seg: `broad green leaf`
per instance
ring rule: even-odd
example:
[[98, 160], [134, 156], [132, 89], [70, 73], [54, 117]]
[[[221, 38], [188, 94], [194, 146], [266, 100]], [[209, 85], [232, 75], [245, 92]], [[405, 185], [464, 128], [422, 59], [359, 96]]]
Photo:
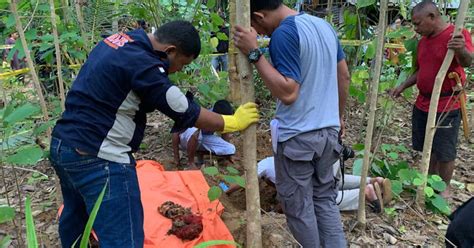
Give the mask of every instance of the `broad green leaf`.
[[215, 26], [220, 26], [224, 24], [225, 22], [219, 15], [215, 13], [211, 13], [211, 15], [210, 16], [212, 21]]
[[212, 241], [207, 241], [197, 244], [199, 245], [194, 246], [194, 248], [201, 248], [214, 247], [220, 245], [234, 245], [234, 246], [239, 248], [242, 247], [241, 245], [233, 241], [225, 240], [210, 240]]
[[418, 40], [414, 38], [407, 40], [404, 41], [404, 45], [407, 50], [408, 51], [415, 52], [417, 48], [418, 42]]
[[13, 14], [10, 14], [7, 19], [6, 23], [5, 23], [7, 28], [14, 27], [16, 23], [16, 22], [15, 18]]
[[35, 29], [30, 29], [23, 34], [25, 34], [25, 38], [28, 40], [33, 40], [37, 38], [37, 30]]
[[40, 108], [37, 106], [28, 103], [25, 104], [20, 106], [14, 109], [13, 112], [6, 116], [3, 121], [4, 121], [4, 126], [7, 125], [12, 125], [18, 122], [22, 121], [31, 116], [39, 112]]
[[395, 152], [391, 152], [387, 154], [389, 157], [395, 160], [399, 158], [399, 155]]
[[233, 175], [238, 175], [241, 173], [236, 169], [234, 168], [229, 166], [229, 167], [226, 168], [229, 173]]
[[228, 40], [228, 36], [224, 33], [220, 32], [218, 32], [216, 36], [219, 40], [227, 41]]
[[435, 198], [429, 199], [434, 207], [443, 213], [447, 215], [450, 214], [451, 211], [449, 206], [446, 200], [439, 195], [435, 194], [434, 197]]
[[419, 178], [415, 178], [413, 181], [413, 185], [418, 186], [422, 185], [423, 184], [423, 180]]
[[415, 172], [411, 169], [401, 169], [398, 173], [398, 175], [401, 181], [405, 184], [410, 184], [415, 176], [416, 176]]
[[37, 146], [31, 146], [22, 149], [18, 151], [14, 154], [8, 157], [7, 157], [6, 161], [9, 163], [19, 165], [33, 165], [37, 163], [43, 156], [43, 150]]
[[438, 175], [433, 175], [429, 176], [434, 180], [432, 181], [443, 181], [441, 177]]
[[11, 207], [7, 206], [0, 206], [0, 224], [3, 223], [10, 221], [14, 218], [15, 214], [15, 209]]
[[208, 175], [210, 176], [214, 176], [218, 174], [219, 172], [217, 167], [207, 167], [203, 169], [203, 172]]
[[207, 3], [207, 7], [210, 9], [214, 8], [216, 4], [216, 0], [208, 0]]
[[443, 192], [446, 188], [446, 183], [443, 181], [433, 181], [430, 185], [432, 188], [439, 192]]
[[0, 248], [6, 248], [10, 247], [10, 245], [12, 241], [11, 236], [8, 235], [4, 237], [0, 240]]
[[212, 37], [210, 40], [211, 46], [214, 48], [216, 48], [218, 44], [219, 41], [217, 37]]
[[396, 180], [393, 180], [391, 181], [392, 185], [392, 191], [395, 195], [399, 195], [403, 190], [402, 183], [400, 181]]
[[364, 146], [365, 148], [364, 144], [354, 144], [352, 147], [353, 149], [357, 151], [361, 151], [364, 150]]
[[429, 187], [426, 187], [424, 190], [425, 194], [428, 198], [432, 197], [434, 194], [434, 192], [433, 188]]
[[108, 180], [107, 180], [100, 194], [99, 195], [89, 216], [84, 232], [83, 232], [80, 244], [80, 248], [88, 248], [89, 239], [93, 224], [99, 210], [108, 184]]
[[357, 8], [361, 8], [369, 6], [375, 4], [376, 0], [358, 0], [357, 3]]
[[221, 196], [222, 192], [222, 189], [220, 187], [216, 186], [212, 186], [209, 190], [208, 193], [208, 197], [211, 202], [217, 199]]
[[43, 123], [39, 126], [34, 129], [33, 134], [35, 136], [37, 136], [43, 133], [44, 132], [50, 127], [54, 126], [55, 122], [54, 120], [51, 120], [45, 123]]
[[366, 60], [372, 60], [375, 56], [375, 46], [376, 42], [374, 41], [372, 42], [367, 45], [367, 50], [366, 48], [365, 54], [364, 56]]
[[360, 159], [356, 159], [353, 164], [353, 170], [352, 174], [355, 175], [360, 176], [362, 171], [363, 161], [363, 159], [359, 158]]
[[26, 230], [27, 234], [27, 240], [28, 248], [36, 248], [38, 247], [38, 243], [36, 235], [35, 226], [32, 214], [31, 205], [31, 200], [29, 196], [26, 197], [25, 208]]
[[241, 187], [245, 187], [246, 183], [244, 178], [240, 176], [229, 176], [225, 175], [224, 177], [223, 175], [223, 179], [230, 184], [237, 184]]

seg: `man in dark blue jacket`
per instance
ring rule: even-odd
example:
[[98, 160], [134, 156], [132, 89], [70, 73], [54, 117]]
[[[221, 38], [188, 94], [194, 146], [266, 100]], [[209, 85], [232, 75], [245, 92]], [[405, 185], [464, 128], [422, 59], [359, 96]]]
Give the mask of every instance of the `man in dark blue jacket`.
[[100, 42], [91, 52], [88, 59], [81, 69], [66, 99], [66, 110], [54, 128], [50, 151], [51, 162], [60, 180], [64, 204], [64, 208], [59, 221], [59, 231], [63, 247], [70, 247], [81, 236], [90, 213], [102, 189], [106, 185], [106, 192], [94, 224], [94, 229], [98, 236], [100, 247], [143, 247], [144, 240], [143, 223], [143, 212], [133, 153], [137, 151], [143, 137], [146, 123], [146, 113], [158, 110], [174, 120], [175, 124], [174, 128], [181, 129], [194, 126], [209, 131], [232, 132], [242, 130], [259, 119], [255, 103], [248, 103], [242, 106], [232, 115], [219, 115], [200, 107], [191, 98], [184, 95], [179, 88], [172, 84], [168, 78], [168, 74], [178, 71], [198, 57], [200, 50], [200, 39], [197, 31], [189, 22], [175, 21], [163, 25], [153, 34], [147, 34], [144, 30], [140, 29], [127, 33], [114, 34]]

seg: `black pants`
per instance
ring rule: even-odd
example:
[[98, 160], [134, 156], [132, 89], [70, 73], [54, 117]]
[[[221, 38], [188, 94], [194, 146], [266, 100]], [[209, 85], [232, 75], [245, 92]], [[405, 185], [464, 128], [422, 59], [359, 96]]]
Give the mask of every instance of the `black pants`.
[[446, 247], [454, 247], [450, 242], [460, 248], [470, 248], [474, 247], [474, 196], [470, 199], [461, 206], [450, 216], [451, 222], [449, 225], [446, 235], [446, 238], [451, 242], [445, 241]]

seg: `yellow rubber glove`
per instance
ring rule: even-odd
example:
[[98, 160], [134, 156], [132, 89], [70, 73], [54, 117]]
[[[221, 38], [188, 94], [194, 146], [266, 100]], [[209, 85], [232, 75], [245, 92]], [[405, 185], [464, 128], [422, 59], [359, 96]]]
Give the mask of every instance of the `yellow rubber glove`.
[[250, 125], [259, 121], [259, 115], [257, 110], [257, 106], [254, 102], [249, 102], [242, 105], [235, 111], [234, 115], [222, 115], [224, 122], [224, 129], [222, 133], [226, 133], [240, 131], [246, 129]]

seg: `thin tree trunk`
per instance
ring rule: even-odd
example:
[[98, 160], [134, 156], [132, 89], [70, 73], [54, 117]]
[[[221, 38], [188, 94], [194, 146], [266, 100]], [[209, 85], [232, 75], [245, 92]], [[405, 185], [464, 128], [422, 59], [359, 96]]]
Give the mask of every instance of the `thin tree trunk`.
[[385, 34], [386, 24], [387, 0], [380, 0], [380, 8], [379, 23], [377, 28], [378, 32], [376, 53], [374, 70], [374, 74], [371, 87], [370, 104], [369, 118], [368, 120], [367, 131], [365, 139], [363, 165], [361, 177], [359, 196], [359, 206], [357, 220], [362, 229], [365, 230], [366, 224], [365, 197], [366, 180], [368, 172], [371, 152], [372, 140], [374, 128], [376, 109], [378, 93], [378, 89], [380, 78], [383, 59], [383, 55]]
[[51, 19], [52, 28], [54, 41], [56, 58], [57, 74], [58, 78], [59, 90], [59, 94], [61, 103], [61, 107], [64, 112], [65, 109], [65, 96], [64, 83], [62, 75], [62, 67], [61, 50], [60, 50], [58, 34], [56, 22], [56, 16], [55, 9], [54, 0], [49, 0], [50, 5]]
[[63, 16], [64, 23], [69, 23], [69, 19], [70, 20], [68, 11], [69, 7], [69, 1], [67, 0], [61, 0], [61, 4], [63, 15]]
[[75, 10], [77, 18], [81, 32], [81, 36], [84, 42], [84, 46], [86, 47], [86, 51], [89, 51], [90, 48], [88, 42], [87, 36], [86, 34], [84, 21], [82, 13], [82, 1], [84, 0], [75, 0]]
[[[41, 87], [35, 68], [25, 37], [21, 21], [19, 16], [17, 7], [16, 0], [11, 0], [10, 3], [11, 10], [14, 16], [16, 23], [16, 29], [19, 34], [24, 51], [27, 62], [37, 94], [39, 99], [44, 121], [47, 122], [49, 118], [48, 112], [45, 100], [42, 92]], [[51, 132], [49, 128], [47, 134], [49, 140], [51, 137]]]
[[[431, 96], [430, 106], [428, 116], [426, 127], [422, 158], [420, 165], [420, 169], [425, 179], [428, 175], [429, 165], [431, 154], [433, 138], [436, 130], [435, 125], [435, 121], [441, 89], [445, 77], [454, 57], [454, 51], [449, 48], [440, 69], [435, 79], [434, 87]], [[460, 4], [456, 21], [454, 35], [461, 34], [467, 10], [469, 5], [469, 1], [460, 1]], [[425, 195], [424, 190], [426, 186], [427, 180], [423, 180], [423, 184], [417, 188], [416, 201], [419, 206], [424, 206]]]
[[[246, 173], [246, 202], [247, 232], [246, 247], [258, 248], [262, 248], [261, 222], [260, 205], [259, 186], [257, 174], [256, 153], [256, 124], [253, 124], [243, 132], [244, 143], [243, 148], [243, 162]], [[241, 90], [245, 93], [241, 97], [242, 103], [255, 101], [255, 91], [253, 81], [253, 68], [249, 63], [247, 57], [240, 52], [237, 57], [237, 65], [239, 77], [241, 85]], [[250, 0], [236, 0], [236, 18], [236, 24], [237, 24], [245, 28], [250, 28]]]
[[[230, 96], [229, 94], [230, 101], [237, 103], [241, 103], [241, 93], [239, 76], [237, 70], [237, 51], [234, 44], [233, 37], [234, 37], [233, 32], [229, 32], [229, 41], [228, 60], [229, 68], [228, 68], [230, 84]], [[233, 28], [236, 22], [236, 0], [232, 0], [229, 2], [229, 6], [230, 20], [231, 28]]]

